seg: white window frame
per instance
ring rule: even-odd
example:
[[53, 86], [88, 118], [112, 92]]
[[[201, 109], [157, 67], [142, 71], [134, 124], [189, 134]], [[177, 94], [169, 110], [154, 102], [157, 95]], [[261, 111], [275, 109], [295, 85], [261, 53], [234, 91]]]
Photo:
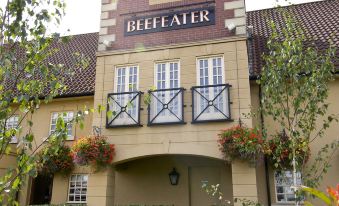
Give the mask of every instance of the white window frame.
[[[117, 88], [118, 78], [118, 74], [117, 76], [118, 72], [117, 73], [118, 69], [125, 68], [126, 68], [126, 72], [125, 76], [127, 76], [129, 77], [129, 70], [131, 67], [136, 67], [137, 69], [137, 80], [136, 89], [138, 92], [139, 88], [139, 66], [135, 64], [130, 64], [128, 65], [121, 65], [115, 66], [115, 70], [114, 73], [115, 71], [114, 75], [115, 73], [114, 80], [114, 92], [117, 93]], [[128, 83], [128, 85], [126, 81], [125, 90], [124, 92], [129, 92], [129, 78], [128, 78], [127, 77]]]
[[[51, 113], [50, 124], [49, 134], [53, 134], [51, 133], [55, 131], [55, 128], [53, 131], [52, 127], [57, 125], [55, 120], [55, 123], [53, 123], [54, 117], [56, 114], [57, 116], [56, 120], [57, 120], [58, 116], [60, 115], [64, 115], [64, 112], [66, 115], [66, 117], [64, 116], [64, 121], [69, 121], [69, 118], [74, 118], [74, 114], [76, 114], [72, 111], [65, 111], [61, 112], [53, 112]], [[73, 129], [74, 124], [72, 124], [71, 135], [67, 135], [67, 139], [65, 140], [74, 140], [74, 127]], [[68, 115], [72, 114], [71, 117]], [[47, 139], [46, 137], [45, 140]]]
[[[89, 175], [87, 174], [71, 174], [69, 178], [68, 187], [67, 198], [67, 202], [70, 203], [87, 203], [88, 191], [88, 185]], [[80, 189], [80, 191], [83, 191], [81, 190], [85, 188], [86, 188], [85, 201], [81, 201], [81, 192], [80, 193], [80, 201], [75, 201], [75, 197], [76, 193], [75, 194], [76, 189]], [[86, 186], [87, 187], [84, 187], [82, 186], [83, 182], [83, 180], [82, 182], [83, 177], [87, 177]], [[78, 177], [78, 176], [82, 176], [81, 177], [80, 187], [76, 185]], [[74, 200], [72, 201], [70, 201], [70, 196], [74, 196]], [[71, 183], [74, 182], [75, 184], [75, 186], [73, 187], [71, 187]], [[70, 193], [71, 188], [72, 189], [74, 189], [74, 193]], [[75, 176], [75, 181], [72, 181], [72, 177]]]
[[[114, 93], [129, 92], [131, 92], [134, 90], [133, 89], [130, 91], [130, 81], [129, 83], [130, 68], [134, 68], [134, 66], [137, 70], [136, 75], [137, 73], [135, 93], [136, 92], [139, 91], [139, 65], [133, 64], [129, 64], [125, 65], [119, 65], [115, 66], [114, 81]], [[135, 123], [128, 115], [123, 113], [118, 117], [117, 117], [115, 121], [117, 125], [124, 125], [135, 124]], [[124, 91], [118, 91], [118, 70], [125, 68], [125, 86]], [[136, 111], [136, 115], [135, 120], [138, 120], [140, 115], [139, 111]], [[138, 107], [136, 104], [136, 110], [141, 109]], [[138, 99], [134, 101], [138, 103], [139, 103], [139, 100]], [[137, 97], [140, 98], [140, 97], [141, 96]]]
[[[16, 129], [14, 128], [18, 127], [19, 119], [19, 115], [13, 115], [7, 119], [6, 122], [6, 126], [5, 124], [6, 130], [12, 129]], [[18, 140], [16, 136], [13, 136], [11, 139], [10, 144], [17, 144], [18, 142]]]
[[[197, 86], [202, 86], [215, 85], [213, 82], [213, 59], [216, 58], [221, 58], [221, 83], [217, 83], [220, 84], [225, 84], [226, 81], [225, 70], [224, 55], [212, 55], [208, 56], [201, 56], [196, 58], [196, 78]], [[202, 60], [206, 60], [207, 58], [208, 64], [208, 84], [206, 85], [201, 85], [200, 82], [200, 66], [199, 61]], [[216, 120], [215, 117], [216, 114], [219, 114], [219, 112], [205, 112], [198, 118], [201, 120]], [[197, 111], [196, 111], [198, 115], [201, 111], [201, 108], [197, 105], [200, 105], [200, 98], [196, 98], [194, 104], [196, 104]], [[230, 109], [226, 107], [229, 107], [228, 102], [226, 99], [229, 97], [223, 98], [223, 104], [225, 104], [226, 108], [224, 109], [228, 110]], [[210, 93], [213, 93], [212, 89], [209, 89], [210, 97], [214, 95]], [[194, 109], [193, 107], [193, 111], [194, 113]], [[211, 108], [212, 107], [208, 108], [211, 109]]]
[[154, 64], [154, 84], [157, 90], [158, 89], [160, 88], [157, 88], [157, 81], [158, 83], [157, 74], [157, 65], [160, 64], [165, 64], [165, 73], [169, 75], [166, 76], [165, 83], [165, 89], [170, 89], [170, 64], [173, 63], [177, 63], [178, 65], [178, 87], [176, 88], [180, 88], [181, 84], [181, 67], [180, 60], [178, 59], [173, 59], [175, 60], [160, 61], [156, 61]]
[[[201, 60], [208, 59], [208, 63], [209, 67], [208, 70], [211, 75], [209, 75], [209, 83], [208, 85], [213, 85], [213, 67], [209, 65], [213, 65], [213, 58], [221, 58], [222, 74], [222, 83], [220, 84], [225, 84], [225, 73], [224, 56], [222, 55], [213, 55], [211, 56], [205, 56], [197, 57], [196, 60], [196, 80], [198, 86], [203, 86], [201, 85], [200, 84], [200, 72], [199, 61]], [[207, 86], [206, 85], [202, 85], [205, 86]]]
[[[293, 175], [292, 177], [293, 171], [274, 171], [274, 185], [275, 193], [276, 203], [293, 203], [296, 201], [287, 201], [287, 195], [294, 195], [294, 193], [291, 193], [285, 192], [285, 188], [293, 186], [291, 185], [284, 184], [280, 185], [277, 183], [276, 174], [278, 172], [285, 176], [282, 178], [287, 178], [285, 173], [290, 173], [292, 179], [291, 182], [293, 182]], [[301, 173], [299, 172], [297, 172], [297, 183], [301, 184]], [[285, 201], [278, 201], [278, 195], [284, 195], [284, 197]], [[283, 187], [284, 192], [282, 193], [278, 193], [277, 187]]]
[[[155, 61], [154, 64], [154, 85], [156, 89], [171, 89], [180, 88], [181, 84], [181, 67], [180, 60], [178, 59], [173, 59], [171, 60]], [[175, 62], [178, 66], [178, 86], [176, 87], [171, 88], [170, 83], [170, 64]], [[159, 64], [165, 64], [165, 88], [158, 88], [158, 73], [157, 68]], [[167, 122], [176, 121], [179, 119], [169, 114], [172, 114], [168, 111], [166, 111], [163, 115], [159, 115], [156, 119], [160, 122]], [[152, 106], [155, 111], [157, 111], [158, 106], [156, 101]], [[182, 108], [181, 108], [178, 103], [178, 107], [177, 109], [179, 116], [182, 112]], [[169, 101], [170, 99], [169, 95], [166, 95], [166, 101]], [[181, 97], [179, 93], [179, 97], [181, 100]]]

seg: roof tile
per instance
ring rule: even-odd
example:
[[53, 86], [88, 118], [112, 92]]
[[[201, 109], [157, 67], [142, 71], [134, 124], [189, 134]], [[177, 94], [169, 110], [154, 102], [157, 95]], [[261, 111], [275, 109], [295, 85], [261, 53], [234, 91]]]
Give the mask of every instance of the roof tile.
[[[338, 49], [336, 51], [337, 56], [339, 56], [339, 0], [326, 0], [323, 1], [301, 4], [284, 7], [282, 9], [289, 12], [300, 24], [308, 39], [315, 39], [314, 43], [320, 51], [324, 51], [329, 45], [329, 40], [332, 40], [334, 44]], [[285, 26], [281, 13], [276, 7], [272, 9], [269, 9], [247, 12], [247, 26], [253, 26], [253, 40], [249, 44], [249, 52], [252, 52], [252, 58], [248, 59], [251, 66], [250, 71], [250, 75], [253, 77], [259, 75], [263, 66], [262, 54], [267, 52], [266, 43], [268, 38], [272, 32], [267, 20], [273, 20], [276, 24], [278, 29]], [[334, 63], [339, 69], [339, 60]], [[309, 43], [305, 44], [309, 46]]]

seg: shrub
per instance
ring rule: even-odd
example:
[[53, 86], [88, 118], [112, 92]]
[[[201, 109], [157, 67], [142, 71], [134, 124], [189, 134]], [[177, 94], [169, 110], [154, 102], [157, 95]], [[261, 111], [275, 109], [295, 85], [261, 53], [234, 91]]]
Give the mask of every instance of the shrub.
[[[292, 141], [285, 133], [272, 136], [274, 137], [266, 142], [265, 147], [265, 153], [271, 165], [273, 165], [276, 169], [281, 170], [288, 170], [293, 168], [293, 156], [292, 147], [293, 149]], [[308, 161], [310, 153], [310, 149], [306, 141], [300, 138], [296, 138], [295, 141], [295, 156], [297, 169], [300, 169], [304, 163]]]
[[58, 173], [65, 175], [69, 174], [72, 170], [73, 170], [74, 166], [73, 160], [71, 154], [71, 148], [65, 145], [61, 145], [59, 149], [55, 150], [51, 150], [46, 147], [41, 150], [37, 153], [38, 163], [38, 170], [40, 174], [47, 175], [52, 175]]
[[107, 142], [105, 137], [99, 136], [89, 136], [87, 137], [83, 137], [77, 140], [72, 147], [72, 154], [73, 160], [76, 164], [81, 165], [83, 166], [88, 165], [95, 167], [97, 169], [103, 168], [112, 163], [114, 155], [114, 145]]
[[223, 130], [219, 135], [219, 139], [218, 141], [220, 150], [225, 156], [226, 160], [230, 161], [234, 159], [248, 160], [252, 162], [257, 160], [261, 156], [262, 152], [262, 146], [263, 142], [262, 137], [257, 129], [248, 128], [240, 126], [236, 126], [229, 129]]

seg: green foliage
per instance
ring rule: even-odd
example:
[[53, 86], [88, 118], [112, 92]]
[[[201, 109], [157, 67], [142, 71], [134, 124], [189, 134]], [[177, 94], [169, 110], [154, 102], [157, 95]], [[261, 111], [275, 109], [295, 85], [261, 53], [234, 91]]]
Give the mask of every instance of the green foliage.
[[[329, 48], [321, 53], [317, 49], [315, 44], [307, 47], [306, 44], [310, 45], [314, 39], [307, 38], [300, 25], [290, 16], [286, 13], [281, 13], [285, 26], [278, 29], [276, 24], [272, 21], [270, 23], [272, 29], [272, 33], [267, 43], [268, 51], [263, 57], [265, 64], [258, 82], [261, 88], [262, 93], [261, 100], [261, 111], [264, 116], [270, 116], [280, 127], [285, 132], [291, 142], [290, 146], [291, 150], [291, 159], [295, 160], [297, 156], [298, 144], [301, 142], [308, 145], [316, 139], [324, 136], [324, 131], [329, 127], [331, 123], [338, 122], [337, 115], [333, 114], [327, 115], [329, 105], [326, 101], [329, 88], [328, 83], [334, 80], [334, 75], [335, 67], [334, 63], [335, 55], [335, 49], [329, 41]], [[292, 161], [294, 172], [297, 168], [296, 161]], [[325, 119], [321, 125], [317, 124], [319, 119]], [[266, 123], [265, 127], [270, 127]], [[317, 181], [317, 179], [307, 181]], [[303, 164], [300, 168], [304, 168]]]
[[[330, 188], [327, 189], [327, 194], [323, 192], [313, 188], [302, 186], [299, 188], [298, 189], [309, 194], [314, 196], [320, 200], [326, 205], [329, 206], [338, 206], [339, 204], [339, 186], [338, 184], [336, 189]], [[314, 205], [310, 202], [306, 201], [303, 203], [307, 206], [312, 206]]]
[[[62, 38], [57, 34], [52, 34], [48, 37], [46, 33], [49, 25], [58, 25], [64, 13], [65, 4], [63, 0], [8, 0], [4, 7], [0, 9], [0, 121], [0, 162], [7, 154], [16, 155], [16, 165], [10, 166], [4, 175], [0, 176], [0, 204], [17, 205], [16, 198], [16, 194], [24, 183], [27, 176], [35, 177], [37, 174], [37, 159], [34, 154], [41, 148], [42, 144], [37, 144], [36, 138], [32, 131], [34, 123], [32, 120], [37, 109], [42, 104], [50, 102], [54, 97], [62, 93], [67, 89], [64, 83], [64, 78], [73, 74], [75, 69], [84, 68], [88, 65], [88, 60], [82, 54], [74, 54], [74, 64], [76, 68], [67, 68], [61, 64], [54, 64], [49, 61], [50, 57], [59, 51], [50, 46], [56, 42], [67, 42], [68, 38]], [[48, 138], [49, 146], [45, 153], [56, 152], [67, 136], [67, 125], [82, 122], [84, 113], [79, 111], [71, 122], [64, 122], [63, 118], [59, 117], [57, 121], [56, 130]], [[11, 128], [6, 127], [8, 120], [18, 114], [18, 124]], [[13, 137], [17, 137], [19, 141], [16, 148], [9, 143]], [[22, 125], [26, 122], [27, 128], [23, 131]]]
[[47, 145], [37, 153], [38, 169], [40, 174], [49, 175], [53, 175], [58, 173], [63, 175], [67, 175], [73, 170], [74, 166], [73, 160], [71, 154], [71, 148], [65, 145], [62, 145], [54, 150], [49, 149], [47, 148], [51, 146], [47, 144]]

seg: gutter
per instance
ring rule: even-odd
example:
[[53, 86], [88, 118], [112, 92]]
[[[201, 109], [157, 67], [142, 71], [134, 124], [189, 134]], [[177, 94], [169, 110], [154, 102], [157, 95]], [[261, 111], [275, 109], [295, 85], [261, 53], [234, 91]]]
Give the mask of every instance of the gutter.
[[68, 98], [73, 97], [83, 97], [90, 96], [94, 96], [95, 92], [83, 92], [85, 93], [71, 94], [59, 95], [53, 98], [54, 99]]

